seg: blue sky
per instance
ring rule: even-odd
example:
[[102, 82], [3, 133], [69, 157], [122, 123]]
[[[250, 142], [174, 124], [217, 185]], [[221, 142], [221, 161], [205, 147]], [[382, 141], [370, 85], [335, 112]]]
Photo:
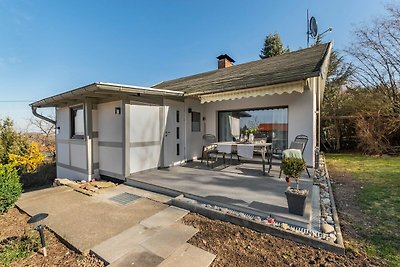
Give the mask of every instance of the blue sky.
[[265, 37], [269, 33], [278, 32], [284, 44], [295, 50], [306, 47], [306, 10], [316, 17], [321, 31], [333, 26], [333, 32], [325, 35], [324, 41], [334, 40], [336, 49], [344, 49], [349, 43], [354, 27], [384, 13], [384, 1], [347, 0], [323, 1], [319, 0], [243, 1], [187, 1], [182, 0], [158, 1], [108, 1], [102, 0], [90, 1], [0, 0], [0, 119], [10, 115], [16, 122], [18, 128], [22, 130], [26, 129], [26, 120], [31, 116], [27, 101], [37, 100], [97, 81], [121, 83], [149, 86], [161, 81], [216, 69], [216, 56], [222, 53], [226, 53], [236, 60], [237, 64], [259, 59], [258, 55]]

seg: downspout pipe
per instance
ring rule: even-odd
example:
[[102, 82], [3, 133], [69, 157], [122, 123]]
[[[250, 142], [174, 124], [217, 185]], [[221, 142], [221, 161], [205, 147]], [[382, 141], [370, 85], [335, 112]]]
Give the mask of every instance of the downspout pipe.
[[42, 115], [38, 113], [37, 112], [37, 107], [31, 106], [32, 111], [33, 115], [52, 124], [56, 125], [56, 121]]

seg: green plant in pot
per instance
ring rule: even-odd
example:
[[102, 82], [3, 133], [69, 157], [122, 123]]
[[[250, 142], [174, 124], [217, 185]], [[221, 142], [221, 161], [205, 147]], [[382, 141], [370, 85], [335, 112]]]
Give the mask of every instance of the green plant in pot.
[[[306, 164], [303, 158], [296, 158], [291, 157], [283, 159], [281, 167], [284, 174], [286, 175], [289, 186], [285, 193], [287, 200], [288, 204], [289, 212], [298, 215], [303, 216], [305, 208], [305, 201], [308, 195], [308, 191], [304, 189], [300, 189], [299, 186], [300, 177], [301, 177], [306, 168]], [[290, 180], [293, 179], [296, 181], [296, 188], [290, 188]]]

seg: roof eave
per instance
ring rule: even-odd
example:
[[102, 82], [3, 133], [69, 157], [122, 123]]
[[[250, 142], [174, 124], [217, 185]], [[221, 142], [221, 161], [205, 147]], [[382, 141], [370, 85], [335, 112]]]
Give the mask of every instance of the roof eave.
[[323, 58], [323, 62], [322, 63], [319, 72], [320, 70], [320, 76], [324, 79], [328, 78], [327, 77], [329, 66], [331, 53], [333, 48], [333, 42], [329, 42]]
[[170, 96], [183, 96], [183, 92], [164, 89], [160, 89], [138, 86], [100, 82], [97, 82], [81, 87], [59, 94], [40, 100], [30, 104], [31, 107], [54, 107], [58, 106], [59, 102], [63, 100], [74, 99], [78, 99], [87, 97], [86, 93], [91, 93], [97, 91], [107, 91], [111, 93], [116, 95], [125, 93], [129, 93], [145, 95]]

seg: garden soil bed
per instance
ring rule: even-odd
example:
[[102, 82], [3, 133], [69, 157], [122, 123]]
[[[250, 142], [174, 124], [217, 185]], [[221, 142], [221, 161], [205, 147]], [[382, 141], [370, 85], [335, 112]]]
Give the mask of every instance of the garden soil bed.
[[255, 231], [229, 223], [210, 219], [200, 215], [191, 213], [182, 218], [184, 223], [198, 228], [199, 232], [187, 242], [217, 255], [211, 266], [216, 266], [220, 267], [225, 266], [347, 266], [381, 266], [381, 264], [375, 260], [368, 258], [365, 253], [350, 251], [343, 256], [294, 242]]
[[[47, 249], [48, 257], [43, 257], [42, 253], [36, 252], [27, 258], [19, 260], [10, 266], [95, 266], [93, 267], [104, 266], [103, 262], [90, 255], [84, 256], [69, 249], [62, 243], [59, 240], [54, 234], [46, 229], [45, 234], [47, 245]], [[11, 208], [7, 213], [0, 215], [0, 241], [12, 237], [19, 237], [23, 235], [25, 231], [32, 231], [32, 227], [27, 222], [29, 217], [15, 208]], [[2, 266], [1, 262], [0, 266]]]

